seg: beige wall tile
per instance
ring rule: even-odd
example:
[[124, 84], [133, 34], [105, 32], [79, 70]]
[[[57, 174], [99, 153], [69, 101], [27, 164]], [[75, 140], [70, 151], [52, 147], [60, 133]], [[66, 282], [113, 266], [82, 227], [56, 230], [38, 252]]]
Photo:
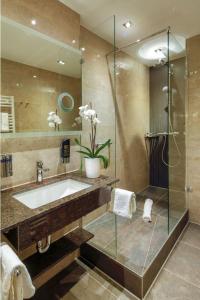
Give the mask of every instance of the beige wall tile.
[[49, 168], [50, 170], [48, 172], [44, 173], [44, 177], [54, 176], [54, 175], [72, 171], [80, 168], [80, 157], [76, 150], [78, 150], [78, 146], [71, 146], [71, 156], [69, 164], [65, 164], [61, 163], [60, 158], [60, 148], [40, 149], [40, 150], [17, 152], [13, 153], [13, 176], [1, 179], [1, 184], [3, 188], [12, 186], [36, 180], [36, 161], [42, 160], [45, 168]]
[[188, 86], [188, 111], [187, 134], [187, 185], [192, 186], [193, 192], [189, 196], [188, 200], [188, 204], [190, 212], [190, 217], [191, 221], [200, 224], [200, 190], [199, 186], [200, 182], [200, 122], [200, 34], [187, 40], [187, 49], [188, 69], [189, 73]]

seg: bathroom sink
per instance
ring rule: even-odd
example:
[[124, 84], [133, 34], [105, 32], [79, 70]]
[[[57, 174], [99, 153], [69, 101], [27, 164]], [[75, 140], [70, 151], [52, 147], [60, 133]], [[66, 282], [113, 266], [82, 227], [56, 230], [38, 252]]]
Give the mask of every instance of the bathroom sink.
[[67, 179], [62, 181], [61, 181], [44, 186], [28, 191], [20, 193], [13, 195], [13, 198], [17, 200], [25, 205], [30, 208], [33, 209], [37, 208], [62, 198], [87, 188], [91, 186], [91, 185], [71, 179]]

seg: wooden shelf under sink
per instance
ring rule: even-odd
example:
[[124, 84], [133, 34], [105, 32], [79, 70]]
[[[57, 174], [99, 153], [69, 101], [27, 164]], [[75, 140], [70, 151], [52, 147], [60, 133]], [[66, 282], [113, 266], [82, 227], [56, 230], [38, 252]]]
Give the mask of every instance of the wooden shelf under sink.
[[37, 288], [44, 284], [48, 280], [54, 276], [64, 268], [68, 266], [75, 258], [79, 256], [79, 249], [81, 245], [85, 243], [89, 240], [95, 236], [87, 231], [81, 228], [77, 228], [60, 239], [51, 244], [50, 248], [47, 252], [42, 254], [36, 253], [30, 257], [29, 257], [23, 261], [26, 266], [34, 283]]

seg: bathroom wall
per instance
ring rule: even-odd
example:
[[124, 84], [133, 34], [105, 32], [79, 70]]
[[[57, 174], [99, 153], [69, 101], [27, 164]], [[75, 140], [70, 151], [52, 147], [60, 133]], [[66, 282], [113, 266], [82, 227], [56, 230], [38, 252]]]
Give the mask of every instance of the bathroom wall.
[[[31, 181], [36, 179], [36, 161], [41, 159], [46, 167], [50, 168], [50, 171], [45, 174], [45, 176], [51, 176], [62, 173], [66, 171], [71, 171], [80, 167], [80, 161], [79, 156], [76, 151], [78, 146], [72, 145], [71, 152], [71, 159], [70, 164], [64, 165], [60, 163], [60, 159], [59, 146], [63, 138], [67, 136], [61, 136], [59, 137], [50, 137], [18, 138], [6, 139], [2, 138], [1, 145], [2, 149], [2, 153], [13, 153], [13, 164], [14, 176], [2, 179], [1, 184], [3, 188]], [[2, 7], [1, 14], [7, 17], [27, 26], [32, 27], [31, 22], [32, 19], [36, 19], [37, 23], [33, 28], [60, 41], [70, 44], [75, 47], [79, 47], [80, 23], [80, 16], [75, 12], [58, 1], [56, 0], [37, 0], [33, 1], [21, 0], [2, 0], [1, 3]], [[76, 39], [76, 43], [72, 44], [72, 39]], [[73, 135], [70, 139], [73, 140]]]
[[[115, 163], [116, 165], [116, 175], [120, 180], [119, 186], [130, 190], [139, 191], [145, 188], [148, 184], [149, 179], [148, 170], [148, 164], [145, 147], [144, 135], [149, 129], [149, 73], [148, 68], [136, 62], [128, 55], [122, 52], [117, 54], [116, 64], [120, 63], [129, 67], [126, 69], [121, 69], [120, 73], [117, 77], [116, 120], [115, 119], [115, 98], [113, 95], [114, 90], [113, 79], [114, 70], [113, 63], [114, 58], [112, 53], [107, 56], [113, 50], [113, 46], [108, 43], [104, 40], [92, 33], [82, 27], [81, 30], [81, 46], [85, 46], [83, 70], [83, 103], [87, 105], [90, 101], [93, 107], [97, 112], [101, 122], [98, 127], [97, 138], [97, 143], [101, 143], [110, 138], [112, 142], [110, 153], [110, 167], [103, 173], [115, 176]], [[89, 132], [90, 128], [88, 122], [83, 122], [83, 142], [89, 144]], [[115, 120], [117, 125], [116, 130], [116, 158], [115, 155]], [[104, 153], [108, 155], [107, 148]]]
[[187, 184], [192, 187], [192, 192], [188, 194], [188, 204], [190, 212], [190, 217], [191, 221], [200, 224], [200, 34], [187, 40], [187, 52], [188, 74], [188, 110], [187, 133]]
[[[77, 117], [79, 109], [78, 108], [81, 104], [81, 79], [71, 77], [41, 69], [5, 59], [1, 59], [1, 95], [14, 96], [15, 106], [15, 120], [16, 132], [45, 131], [54, 131], [54, 128], [49, 128], [47, 118], [49, 112], [58, 109], [57, 102], [57, 98], [60, 93], [67, 91], [74, 97], [75, 102], [75, 106], [72, 112], [67, 113], [62, 111], [59, 108], [58, 113], [63, 122], [60, 126], [60, 130], [73, 130], [72, 124], [73, 125], [75, 117]], [[37, 73], [37, 79], [32, 77]], [[80, 126], [75, 128], [75, 130], [80, 130]]]
[[150, 124], [149, 115], [150, 104], [149, 95], [149, 68], [142, 64], [136, 61], [130, 56], [123, 52], [118, 52], [116, 56], [116, 65], [121, 67], [117, 68], [116, 85], [116, 105], [117, 127], [117, 149], [116, 156], [117, 174], [120, 179], [119, 187], [136, 192], [138, 192], [142, 190], [149, 185], [149, 168], [144, 136], [149, 130], [149, 122]]
[[177, 217], [178, 217], [182, 214], [186, 207], [185, 191], [186, 177], [186, 154], [185, 131], [185, 113], [186, 109], [185, 102], [185, 88], [186, 84], [185, 75], [185, 57], [182, 58], [171, 60], [169, 64], [173, 65], [172, 69], [171, 84], [172, 91], [171, 104], [171, 126], [169, 123], [168, 114], [166, 111], [168, 104], [168, 93], [163, 93], [162, 88], [168, 85], [168, 70], [166, 66], [156, 67], [150, 68], [150, 103], [151, 101], [150, 110], [150, 126], [152, 132], [168, 131], [174, 131], [180, 133], [174, 137], [169, 136], [168, 142], [169, 160], [169, 166], [166, 176], [169, 176], [169, 194], [170, 214], [175, 212]]
[[168, 115], [164, 108], [166, 108], [168, 104], [168, 100], [167, 93], [163, 93], [162, 89], [164, 88], [162, 87], [168, 86], [168, 71], [167, 66], [158, 66], [154, 67], [150, 67], [150, 132], [164, 132], [168, 131]]
[[[91, 103], [93, 108], [95, 109], [101, 122], [98, 126], [97, 131], [97, 143], [102, 143], [111, 138], [112, 143], [110, 151], [110, 167], [106, 170], [102, 170], [103, 173], [109, 175], [115, 176], [115, 115], [114, 100], [112, 92], [112, 84], [110, 78], [109, 68], [106, 55], [113, 49], [113, 46], [93, 33], [82, 27], [81, 28], [81, 38], [80, 42], [82, 47], [85, 47], [86, 51], [84, 53], [84, 62], [82, 66], [82, 101], [84, 105]], [[82, 141], [88, 145], [89, 145], [89, 141], [90, 125], [87, 121], [83, 121], [83, 132]], [[108, 149], [104, 150], [105, 155], [109, 156]]]
[[20, 138], [1, 138], [1, 153], [13, 153], [13, 176], [5, 178], [1, 178], [1, 185], [3, 188], [13, 186], [27, 182], [36, 181], [36, 161], [41, 160], [44, 162], [44, 167], [50, 170], [44, 174], [44, 177], [47, 177], [78, 169], [80, 168], [80, 155], [75, 151], [79, 149], [73, 142], [75, 136], [68, 136], [71, 140], [71, 154], [70, 163], [66, 164], [61, 163], [60, 156], [60, 144], [62, 139], [67, 137], [62, 137]]

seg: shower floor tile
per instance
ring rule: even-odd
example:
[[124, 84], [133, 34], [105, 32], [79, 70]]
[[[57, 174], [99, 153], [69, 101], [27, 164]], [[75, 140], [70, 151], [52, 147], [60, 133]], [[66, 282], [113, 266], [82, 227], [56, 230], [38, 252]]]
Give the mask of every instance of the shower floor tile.
[[[94, 234], [94, 238], [88, 243], [102, 250], [111, 256], [120, 263], [124, 265], [131, 270], [142, 276], [147, 268], [150, 264], [167, 239], [168, 237], [168, 204], [167, 199], [168, 193], [167, 189], [153, 187], [149, 187], [137, 195], [137, 211], [133, 215], [131, 220], [114, 215], [112, 212], [107, 212], [103, 215], [86, 226], [87, 230]], [[154, 202], [152, 212], [152, 223], [145, 223], [142, 219], [144, 202], [146, 198], [151, 198]], [[175, 218], [170, 218], [170, 228], [174, 228], [178, 220]]]
[[[145, 223], [142, 218], [142, 211], [137, 211], [131, 221], [124, 218], [117, 216], [115, 222], [115, 215], [111, 213], [107, 212], [100, 218], [98, 220], [91, 223], [87, 226], [87, 229], [96, 236], [89, 242], [104, 251], [116, 259], [120, 263], [124, 265], [138, 274], [142, 275], [164, 243], [168, 237], [167, 220], [165, 217], [153, 215], [151, 223]], [[117, 226], [116, 237], [111, 225], [111, 224], [116, 222]], [[101, 225], [103, 222], [103, 231]], [[107, 227], [106, 224], [106, 219], [107, 221]]]

